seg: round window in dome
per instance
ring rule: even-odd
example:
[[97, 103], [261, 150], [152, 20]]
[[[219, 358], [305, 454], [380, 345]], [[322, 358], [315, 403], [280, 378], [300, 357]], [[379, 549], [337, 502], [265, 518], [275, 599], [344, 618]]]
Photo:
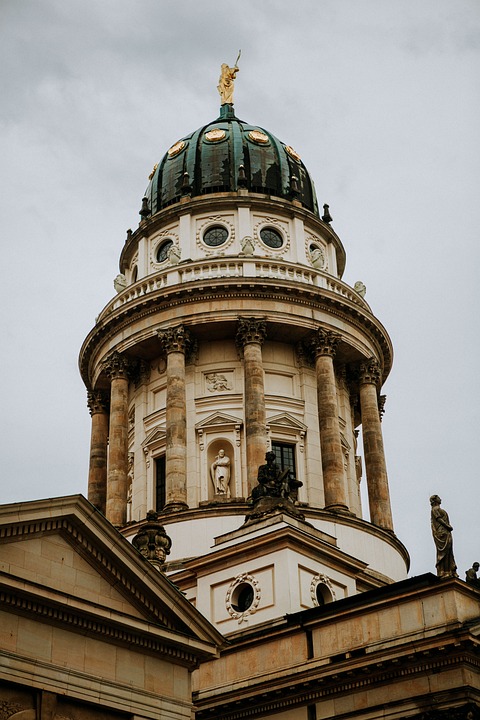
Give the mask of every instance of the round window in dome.
[[238, 585], [233, 592], [231, 601], [232, 607], [236, 612], [244, 612], [250, 608], [254, 600], [254, 588], [248, 583], [243, 582]]
[[173, 240], [168, 239], [161, 243], [156, 252], [156, 262], [161, 263], [168, 259], [168, 253], [170, 249], [173, 245]]
[[263, 243], [269, 247], [275, 249], [282, 247], [284, 243], [284, 240], [282, 236], [276, 229], [270, 228], [262, 228], [260, 231], [260, 237]]
[[209, 228], [204, 232], [203, 236], [203, 240], [205, 244], [211, 247], [217, 247], [225, 243], [228, 237], [228, 230], [224, 226], [218, 225], [214, 225]]

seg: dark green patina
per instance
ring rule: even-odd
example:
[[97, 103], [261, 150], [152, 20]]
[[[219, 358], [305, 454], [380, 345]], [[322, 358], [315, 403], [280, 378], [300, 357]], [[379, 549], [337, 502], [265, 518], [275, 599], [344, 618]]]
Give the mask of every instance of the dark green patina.
[[[307, 170], [301, 161], [297, 160], [288, 153], [285, 145], [265, 129], [246, 123], [235, 116], [233, 106], [222, 105], [220, 117], [181, 139], [185, 145], [182, 150], [171, 158], [167, 152], [156, 169], [145, 194], [152, 215], [167, 206], [177, 202], [186, 194], [194, 197], [216, 192], [232, 192], [244, 187], [250, 192], [299, 201], [306, 208], [319, 215], [314, 186]], [[204, 135], [216, 129], [225, 131], [225, 138], [214, 142], [209, 142]], [[261, 144], [252, 140], [248, 135], [252, 130], [262, 133], [268, 138], [268, 142]]]

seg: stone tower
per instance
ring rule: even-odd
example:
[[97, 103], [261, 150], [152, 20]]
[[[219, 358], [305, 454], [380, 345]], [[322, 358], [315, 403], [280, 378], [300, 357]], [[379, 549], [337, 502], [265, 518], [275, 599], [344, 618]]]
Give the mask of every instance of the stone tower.
[[[135, 232], [129, 231], [120, 255], [120, 273], [115, 282], [117, 294], [100, 313], [80, 352], [80, 369], [87, 389], [92, 420], [89, 498], [126, 537], [133, 538], [145, 524], [148, 512], [155, 509], [173, 544], [164, 570], [219, 630], [226, 635], [243, 623], [252, 625], [406, 578], [408, 555], [393, 530], [381, 426], [381, 388], [392, 367], [392, 346], [389, 336], [364, 299], [362, 288], [354, 289], [342, 281], [346, 257], [341, 241], [332, 228], [327, 205], [320, 214], [312, 180], [298, 152], [264, 129], [237, 119], [232, 103], [224, 103], [219, 118], [173, 143], [153, 170], [140, 212], [141, 220]], [[256, 513], [251, 511], [259, 467], [264, 464], [266, 451], [273, 451], [277, 468], [292, 481], [286, 502]], [[366, 482], [370, 520], [363, 519], [359, 483]]]

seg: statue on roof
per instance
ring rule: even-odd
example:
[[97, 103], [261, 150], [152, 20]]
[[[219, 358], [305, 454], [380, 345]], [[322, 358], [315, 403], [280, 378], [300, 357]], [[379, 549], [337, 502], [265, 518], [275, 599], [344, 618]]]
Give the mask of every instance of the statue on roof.
[[241, 54], [240, 50], [236, 61], [234, 67], [230, 67], [225, 62], [221, 66], [221, 72], [217, 88], [221, 97], [221, 105], [229, 104], [233, 104], [234, 81], [239, 69], [237, 64]]
[[453, 553], [453, 543], [452, 532], [453, 528], [450, 523], [448, 515], [446, 511], [440, 507], [441, 499], [437, 494], [430, 497], [431, 511], [431, 525], [434, 542], [436, 547], [437, 557], [436, 562], [437, 576], [445, 578], [452, 577], [458, 577], [456, 570], [457, 569]]

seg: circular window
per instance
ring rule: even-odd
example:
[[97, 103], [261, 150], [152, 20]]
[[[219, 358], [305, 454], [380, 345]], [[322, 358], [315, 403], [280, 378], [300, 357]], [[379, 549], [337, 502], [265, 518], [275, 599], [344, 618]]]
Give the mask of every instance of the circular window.
[[156, 255], [156, 261], [159, 263], [164, 262], [168, 257], [168, 253], [173, 244], [173, 240], [169, 239], [160, 244], [157, 250]]
[[228, 231], [224, 226], [216, 225], [211, 227], [205, 232], [203, 236], [203, 240], [205, 244], [211, 247], [216, 247], [221, 245], [225, 243], [228, 237]]
[[282, 235], [276, 230], [272, 228], [263, 228], [260, 232], [260, 238], [264, 244], [271, 248], [277, 249], [283, 246], [284, 241]]
[[252, 605], [254, 598], [254, 588], [248, 583], [241, 583], [235, 589], [232, 595], [231, 606], [237, 612], [245, 612]]

